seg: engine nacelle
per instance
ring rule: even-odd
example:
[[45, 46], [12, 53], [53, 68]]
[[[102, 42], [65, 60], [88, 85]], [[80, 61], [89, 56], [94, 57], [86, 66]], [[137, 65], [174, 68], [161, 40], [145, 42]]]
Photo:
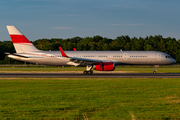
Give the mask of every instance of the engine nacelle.
[[95, 66], [95, 70], [102, 71], [113, 71], [115, 69], [115, 65], [114, 62], [105, 62], [103, 63], [97, 63]]

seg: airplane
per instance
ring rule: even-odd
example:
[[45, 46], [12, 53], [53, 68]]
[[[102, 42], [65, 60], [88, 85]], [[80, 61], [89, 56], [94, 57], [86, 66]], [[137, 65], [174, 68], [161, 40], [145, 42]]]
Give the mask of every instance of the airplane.
[[93, 68], [98, 71], [113, 71], [117, 65], [155, 65], [155, 69], [152, 74], [156, 74], [156, 69], [157, 65], [168, 65], [176, 63], [176, 60], [172, 58], [169, 54], [163, 52], [155, 51], [76, 51], [74, 48], [74, 51], [65, 51], [59, 46], [60, 51], [43, 51], [36, 48], [15, 26], [7, 26], [7, 28], [14, 46], [16, 51], [16, 53], [4, 53], [9, 55], [8, 56], [8, 57], [16, 60], [43, 65], [62, 66], [86, 66], [86, 70], [82, 73], [86, 75], [89, 74], [93, 74]]

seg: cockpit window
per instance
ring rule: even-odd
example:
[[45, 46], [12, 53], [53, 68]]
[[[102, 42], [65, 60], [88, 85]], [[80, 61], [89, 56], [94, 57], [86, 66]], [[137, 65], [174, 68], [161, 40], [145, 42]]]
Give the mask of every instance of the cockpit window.
[[170, 58], [170, 56], [165, 56], [166, 58]]

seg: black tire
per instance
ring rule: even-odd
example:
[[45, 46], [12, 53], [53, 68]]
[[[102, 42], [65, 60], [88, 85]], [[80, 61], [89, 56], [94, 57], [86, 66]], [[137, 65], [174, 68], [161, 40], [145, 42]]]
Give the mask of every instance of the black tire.
[[93, 74], [93, 71], [91, 70], [89, 71], [87, 71], [89, 75]]
[[154, 71], [153, 73], [155, 76], [156, 72], [156, 71]]
[[83, 74], [86, 75], [88, 74], [88, 71], [84, 71]]
[[91, 69], [90, 74], [93, 74], [93, 71]]

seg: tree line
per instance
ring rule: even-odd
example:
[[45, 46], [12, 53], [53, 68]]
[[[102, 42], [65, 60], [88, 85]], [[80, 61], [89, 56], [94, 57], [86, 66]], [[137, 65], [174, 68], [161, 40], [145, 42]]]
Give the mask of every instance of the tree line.
[[[127, 35], [125, 36], [120, 36], [115, 39], [111, 39], [100, 36], [87, 37], [83, 38], [79, 37], [75, 37], [66, 39], [59, 39], [55, 38], [49, 39], [39, 39], [35, 41], [32, 42], [38, 49], [43, 50], [49, 50], [53, 51], [55, 50], [59, 50], [59, 46], [60, 46], [65, 50], [73, 50], [73, 48], [76, 48], [76, 50], [89, 51], [117, 51], [121, 50], [126, 51], [159, 51], [164, 52], [172, 56], [178, 62], [180, 62], [180, 41], [170, 37], [164, 38], [160, 35], [150, 36], [148, 36], [145, 38], [140, 37], [138, 38], [135, 37], [131, 38]], [[0, 41], [0, 64], [8, 64], [9, 62], [14, 63], [20, 63], [20, 62], [13, 60], [9, 60], [5, 54], [3, 53], [6, 52], [14, 53], [15, 51], [14, 47], [11, 41]]]

